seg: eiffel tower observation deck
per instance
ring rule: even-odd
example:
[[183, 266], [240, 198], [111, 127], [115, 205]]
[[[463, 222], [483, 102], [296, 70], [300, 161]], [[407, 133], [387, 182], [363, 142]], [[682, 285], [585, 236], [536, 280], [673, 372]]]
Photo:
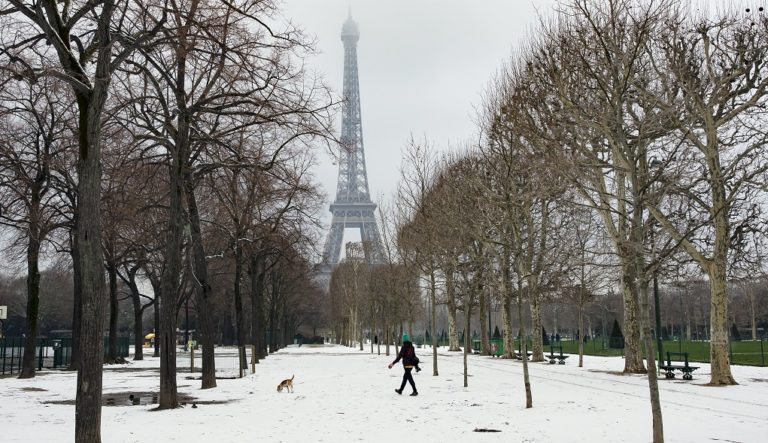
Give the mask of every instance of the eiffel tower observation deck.
[[360, 35], [357, 23], [352, 21], [351, 13], [342, 27], [341, 37], [344, 47], [344, 66], [342, 120], [340, 139], [338, 180], [335, 201], [329, 206], [332, 217], [331, 227], [324, 247], [322, 264], [329, 269], [339, 263], [344, 232], [346, 228], [360, 229], [360, 238], [365, 246], [367, 262], [374, 264], [383, 262], [380, 237], [375, 217], [376, 204], [371, 201], [369, 190], [364, 152], [357, 56], [357, 45]]

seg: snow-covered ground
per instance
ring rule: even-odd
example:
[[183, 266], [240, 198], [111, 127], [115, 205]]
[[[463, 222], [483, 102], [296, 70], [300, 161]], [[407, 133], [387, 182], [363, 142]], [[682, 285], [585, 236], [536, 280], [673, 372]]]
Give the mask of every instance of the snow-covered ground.
[[[197, 380], [188, 380], [189, 373], [179, 373], [179, 392], [195, 397], [196, 409], [189, 404], [176, 410], [153, 411], [154, 405], [106, 406], [102, 409], [102, 437], [105, 442], [308, 442], [384, 441], [455, 442], [495, 441], [518, 442], [647, 442], [651, 440], [651, 420], [646, 377], [618, 374], [624, 365], [621, 358], [585, 357], [585, 368], [577, 368], [574, 355], [564, 365], [530, 364], [534, 408], [525, 409], [521, 362], [471, 355], [469, 387], [464, 389], [462, 355], [439, 350], [439, 377], [432, 376], [430, 349], [417, 349], [424, 371], [414, 375], [420, 396], [396, 395], [402, 375], [402, 365], [386, 369], [393, 356], [379, 355], [338, 346], [311, 347], [306, 346], [283, 349], [257, 364], [257, 372], [242, 379], [219, 379], [217, 389], [201, 391]], [[691, 381], [660, 379], [665, 435], [667, 442], [768, 442], [768, 368], [733, 366], [733, 372], [740, 386], [708, 387], [709, 365], [702, 365]], [[33, 379], [0, 378], [0, 442], [66, 442], [74, 440], [75, 373], [45, 370]], [[104, 394], [115, 394], [116, 403], [125, 402], [125, 395], [157, 392], [159, 359], [150, 357], [143, 361], [105, 369]], [[232, 376], [237, 372], [234, 349], [217, 349], [218, 376]], [[277, 383], [295, 374], [295, 393], [276, 393]], [[179, 368], [189, 367], [189, 356], [180, 353]], [[501, 432], [474, 432], [478, 429], [493, 429]]]

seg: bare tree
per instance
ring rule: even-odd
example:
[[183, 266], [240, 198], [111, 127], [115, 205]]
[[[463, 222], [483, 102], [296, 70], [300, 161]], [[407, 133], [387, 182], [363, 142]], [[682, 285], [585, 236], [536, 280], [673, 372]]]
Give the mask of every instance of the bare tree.
[[302, 40], [301, 34], [290, 27], [277, 34], [264, 21], [277, 12], [275, 2], [248, 0], [220, 3], [207, 0], [195, 0], [184, 4], [171, 3], [169, 24], [161, 30], [166, 39], [129, 61], [131, 71], [139, 74], [142, 79], [139, 91], [130, 102], [132, 121], [139, 143], [148, 152], [166, 156], [171, 165], [169, 171], [170, 201], [163, 286], [161, 342], [165, 346], [161, 362], [161, 408], [176, 408], [174, 340], [176, 302], [172, 298], [177, 292], [181, 267], [184, 220], [183, 209], [186, 202], [198, 297], [197, 303], [203, 343], [203, 386], [208, 387], [215, 385], [213, 362], [213, 325], [209, 320], [208, 300], [211, 291], [202, 236], [203, 229], [195, 190], [201, 178], [212, 171], [223, 167], [244, 168], [245, 164], [221, 164], [215, 160], [233, 158], [211, 154], [228, 151], [249, 128], [269, 126], [257, 135], [263, 137], [278, 133], [282, 140], [265, 139], [263, 145], [273, 145], [273, 158], [260, 165], [268, 170], [284, 146], [305, 141], [321, 132], [329, 133], [327, 115], [331, 102], [322, 84], [308, 77], [302, 67], [293, 63], [294, 57], [301, 57], [309, 48]]
[[573, 218], [569, 220], [573, 228], [562, 240], [573, 246], [574, 253], [570, 258], [569, 268], [571, 277], [567, 279], [569, 285], [563, 289], [565, 299], [576, 305], [578, 312], [579, 367], [583, 367], [583, 362], [585, 335], [593, 331], [586, 330], [584, 323], [586, 306], [594, 300], [598, 294], [607, 291], [609, 285], [613, 283], [612, 278], [606, 278], [610, 273], [612, 266], [609, 255], [609, 246], [604, 243], [608, 240], [603, 236], [604, 230], [599, 228], [599, 221], [594, 217], [594, 212], [587, 208], [576, 206], [573, 212]]
[[[79, 156], [78, 163], [78, 205], [77, 234], [81, 297], [83, 307], [79, 340], [81, 354], [78, 375], [75, 432], [77, 442], [100, 442], [101, 402], [102, 330], [105, 314], [100, 205], [101, 155], [101, 122], [112, 74], [126, 57], [153, 36], [157, 16], [162, 23], [163, 13], [157, 8], [149, 9], [139, 2], [125, 2], [113, 0], [68, 2], [9, 0], [3, 6], [4, 24], [22, 32], [4, 32], [0, 47], [1, 64], [14, 75], [36, 79], [42, 77], [57, 77], [71, 87], [77, 103]], [[150, 23], [150, 32], [143, 32], [146, 23]]]
[[664, 39], [658, 39], [656, 47], [655, 82], [641, 90], [675, 128], [675, 134], [657, 148], [658, 167], [654, 177], [660, 184], [659, 188], [671, 197], [657, 200], [648, 208], [664, 231], [674, 238], [708, 276], [710, 283], [710, 360], [712, 367], [710, 385], [727, 385], [736, 383], [730, 371], [727, 275], [728, 257], [742, 246], [761, 217], [761, 209], [754, 201], [768, 169], [764, 148], [766, 136], [759, 123], [768, 95], [768, 38], [768, 21], [765, 16], [746, 17], [732, 7], [713, 19], [686, 15], [665, 21]]
[[587, 204], [596, 209], [613, 241], [622, 267], [622, 285], [625, 303], [625, 372], [647, 372], [654, 420], [654, 441], [663, 441], [663, 428], [652, 352], [648, 352], [649, 368], [645, 371], [640, 346], [642, 328], [646, 351], [653, 350], [649, 327], [643, 323], [648, 314], [639, 305], [647, 306], [647, 268], [643, 252], [645, 223], [643, 219], [648, 181], [648, 145], [671, 131], [656, 114], [644, 112], [631, 86], [642, 81], [650, 62], [645, 50], [669, 8], [670, 1], [651, 1], [638, 5], [622, 0], [591, 1], [575, 0], [563, 5], [559, 21], [544, 25], [521, 60], [512, 65], [511, 90], [508, 95], [520, 94], [527, 105], [508, 108], [507, 114], [521, 116], [522, 123], [513, 128], [523, 133], [530, 147], [559, 166], [560, 170], [569, 174], [569, 179]]
[[0, 225], [10, 227], [18, 232], [17, 245], [25, 250], [27, 269], [26, 333], [20, 378], [30, 378], [35, 376], [40, 286], [40, 255], [53, 230], [64, 226], [66, 221], [62, 216], [66, 204], [62, 201], [57, 184], [56, 171], [66, 167], [65, 157], [74, 150], [69, 125], [73, 116], [69, 111], [71, 102], [62, 92], [60, 83], [54, 79], [47, 78], [35, 83], [20, 81], [5, 85], [0, 96], [0, 175]]
[[436, 311], [437, 307], [437, 267], [430, 245], [434, 237], [433, 223], [437, 222], [428, 210], [424, 197], [428, 189], [433, 184], [436, 160], [427, 142], [418, 143], [412, 137], [405, 152], [401, 175], [402, 179], [398, 188], [398, 202], [399, 222], [397, 238], [398, 249], [404, 258], [406, 266], [412, 264], [418, 268], [427, 281], [430, 307], [430, 319], [433, 356], [433, 376], [438, 376], [437, 353]]

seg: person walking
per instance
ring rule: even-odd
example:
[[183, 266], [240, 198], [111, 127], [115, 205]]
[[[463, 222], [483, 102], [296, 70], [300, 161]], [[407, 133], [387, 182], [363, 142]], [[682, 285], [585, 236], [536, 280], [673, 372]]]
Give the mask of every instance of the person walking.
[[416, 356], [414, 347], [407, 332], [403, 334], [402, 339], [403, 343], [399, 353], [394, 361], [387, 366], [390, 370], [396, 363], [402, 359], [404, 373], [400, 389], [395, 389], [395, 392], [401, 395], [405, 387], [407, 382], [411, 385], [413, 392], [409, 395], [413, 396], [417, 396], [418, 394], [414, 380], [412, 376], [411, 372], [414, 367], [418, 367], [418, 357]]

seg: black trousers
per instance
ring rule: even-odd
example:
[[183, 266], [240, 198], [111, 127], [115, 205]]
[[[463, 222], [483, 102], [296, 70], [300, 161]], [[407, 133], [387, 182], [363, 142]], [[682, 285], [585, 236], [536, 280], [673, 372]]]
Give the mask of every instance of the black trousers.
[[414, 380], [412, 376], [411, 372], [413, 368], [404, 368], [404, 372], [403, 379], [401, 384], [400, 391], [401, 391], [405, 388], [406, 384], [406, 382], [409, 382], [414, 392], [417, 392]]

